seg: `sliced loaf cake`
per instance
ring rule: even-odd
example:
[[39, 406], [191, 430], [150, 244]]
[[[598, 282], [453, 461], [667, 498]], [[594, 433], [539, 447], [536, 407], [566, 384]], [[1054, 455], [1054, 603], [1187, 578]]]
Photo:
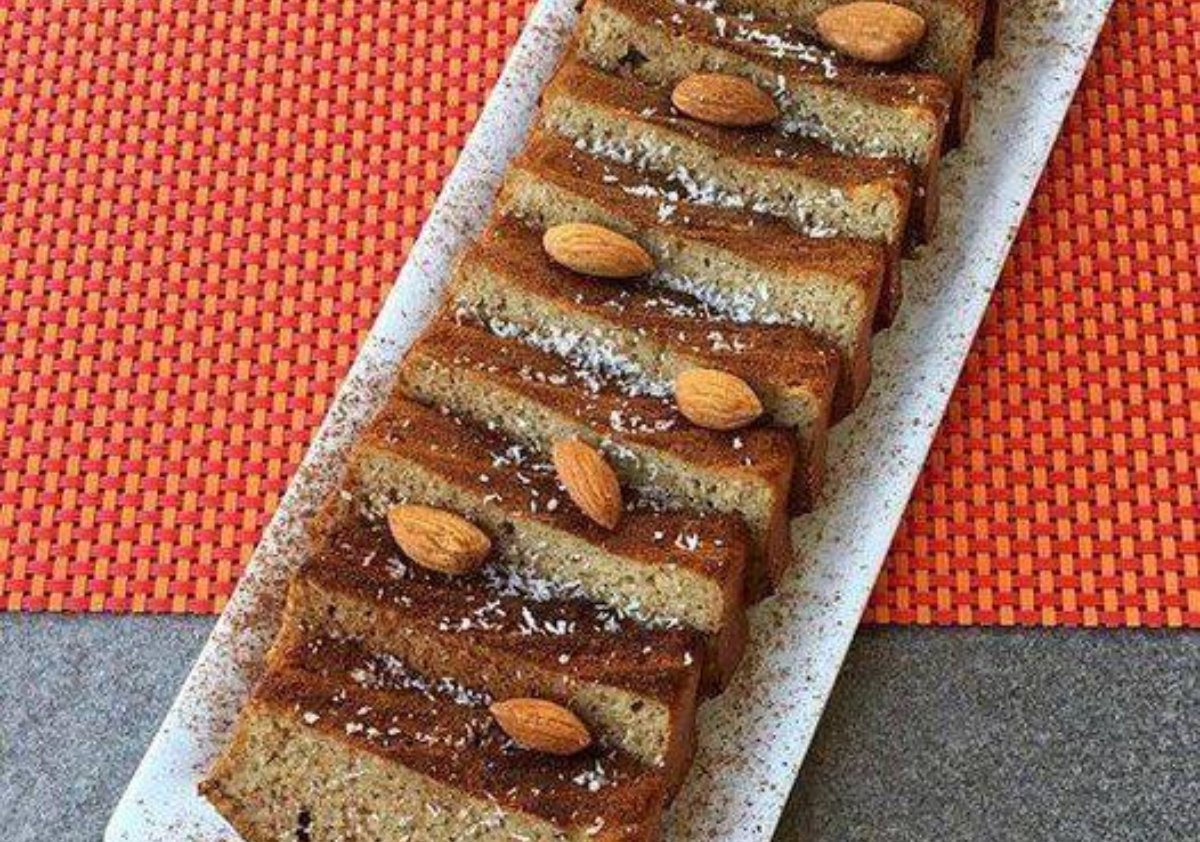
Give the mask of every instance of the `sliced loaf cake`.
[[[927, 24], [926, 33], [913, 55], [905, 64], [944, 77], [955, 91], [955, 101], [948, 127], [948, 142], [956, 146], [965, 136], [970, 117], [969, 84], [985, 16], [985, 7], [990, 0], [891, 0], [920, 14]], [[795, 23], [807, 30], [811, 40], [817, 16], [830, 8], [844, 4], [847, 0], [719, 0], [716, 4], [706, 3], [716, 15], [736, 16], [747, 25], [771, 31], [783, 23]], [[694, 6], [707, 0], [691, 0]]]
[[[642, 625], [613, 608], [578, 597], [574, 588], [522, 574], [492, 563], [473, 573], [453, 577], [421, 568], [398, 549], [385, 524], [358, 511], [356, 505], [337, 499], [339, 504], [323, 519], [312, 556], [292, 580], [286, 612], [287, 623], [275, 650], [286, 650], [305, 637], [330, 636], [356, 640], [368, 651], [396, 657], [420, 674], [474, 686], [496, 698], [535, 697], [559, 702], [578, 713], [598, 736], [649, 765], [662, 767], [674, 789], [682, 780], [693, 752], [695, 707], [707, 643], [699, 633], [686, 628]], [[739, 646], [714, 656], [708, 678], [714, 691], [733, 664], [719, 664], [720, 657], [738, 656]]]
[[[346, 485], [312, 522], [312, 554], [291, 579], [282, 627], [260, 680], [201, 791], [248, 842], [393, 842], [520, 839], [535, 842], [658, 842], [662, 812], [683, 782], [694, 751], [697, 704], [727, 684], [747, 644], [746, 602], [770, 594], [793, 560], [789, 516], [810, 506], [819, 491], [829, 425], [856, 405], [868, 383], [871, 327], [889, 324], [900, 299], [898, 265], [907, 242], [928, 236], [936, 216], [939, 158], [954, 95], [965, 86], [964, 49], [990, 0], [901, 0], [938, 20], [915, 59], [883, 70], [848, 60], [812, 41], [811, 19], [829, 0], [586, 0], [571, 51], [544, 95], [539, 128], [505, 181], [491, 225], [457, 261], [447, 302], [401, 364], [395, 392], [353, 446]], [[750, 112], [725, 107], [713, 90], [738, 92]]]
[[543, 93], [541, 125], [574, 141], [595, 155], [674, 177], [692, 202], [754, 211], [785, 219], [803, 232], [818, 236], [845, 235], [887, 242], [901, 242], [906, 227], [913, 188], [910, 168], [899, 159], [838, 154], [816, 142], [767, 129], [741, 130], [710, 125], [685, 117], [672, 105], [670, 89], [603, 71], [572, 58], [563, 62]]
[[522, 154], [511, 165], [498, 197], [497, 208], [542, 229], [574, 222], [595, 223], [633, 238], [653, 256], [657, 269], [648, 282], [697, 297], [716, 312], [735, 321], [803, 326], [839, 349], [842, 392], [857, 401], [869, 382], [871, 328], [885, 279], [899, 266], [882, 243], [847, 237], [810, 238], [767, 216], [687, 202], [683, 188], [667, 177], [589, 155], [559, 136], [536, 132]]
[[810, 238], [851, 237], [884, 243], [893, 270], [881, 291], [875, 324], [888, 326], [901, 300], [898, 266], [906, 243], [913, 189], [910, 167], [898, 160], [843, 156], [832, 153], [812, 141], [789, 138], [774, 132], [741, 131], [711, 126], [679, 116], [670, 103], [670, 92], [569, 60], [563, 63], [542, 96], [541, 124], [546, 131], [568, 139], [580, 149], [603, 160], [661, 176], [681, 199], [691, 204], [779, 218]]
[[848, 154], [903, 158], [919, 170], [913, 214], [917, 230], [927, 237], [933, 231], [937, 214], [937, 178], [944, 133], [953, 100], [953, 90], [941, 77], [932, 74], [900, 71], [884, 72], [844, 59], [828, 49], [785, 30], [772, 33], [766, 24], [743, 25], [736, 16], [721, 16], [704, 7], [668, 0], [587, 0], [577, 32], [576, 47], [582, 59], [613, 72], [626, 71], [649, 83], [670, 87], [697, 72], [718, 72], [749, 78], [774, 97], [782, 115], [779, 125], [788, 133], [814, 138]]
[[660, 837], [659, 824], [668, 789], [662, 769], [647, 766], [615, 748], [598, 743], [579, 754], [563, 757], [521, 749], [503, 732], [487, 709], [492, 697], [471, 687], [421, 676], [396, 659], [368, 652], [349, 642], [317, 637], [279, 654], [241, 713], [232, 738], [200, 790], [247, 842], [366, 840], [397, 842], [521, 839], [533, 842], [652, 842]]
[[789, 528], [789, 485], [796, 489], [797, 498], [807, 493], [810, 480], [791, 481], [796, 469], [796, 438], [782, 429], [758, 426], [727, 433], [689, 425], [669, 399], [630, 395], [534, 347], [492, 335], [476, 325], [442, 320], [433, 324], [407, 354], [401, 368], [401, 388], [409, 397], [447, 408], [478, 423], [490, 423], [505, 434], [547, 454], [555, 441], [576, 438], [591, 443], [605, 453], [624, 485], [652, 495], [665, 495], [675, 506], [697, 511], [717, 511], [740, 516], [750, 528], [754, 549], [748, 574], [748, 597], [754, 599], [770, 591], [792, 559], [773, 549], [787, 545], [782, 536]]
[[[737, 516], [670, 510], [656, 500], [630, 495], [616, 530], [599, 526], [577, 510], [556, 478], [553, 466], [525, 446], [487, 429], [476, 428], [447, 413], [397, 398], [376, 418], [358, 442], [351, 459], [350, 475], [372, 513], [382, 516], [397, 503], [417, 503], [455, 511], [488, 532], [503, 564], [547, 580], [577, 586], [581, 594], [651, 623], [679, 623], [708, 634], [721, 664], [736, 663], [744, 632], [744, 578], [750, 538], [746, 525]], [[775, 552], [790, 552], [790, 538], [785, 534]]]
[[742, 379], [754, 389], [771, 419], [778, 425], [794, 429], [800, 441], [800, 453], [813, 465], [821, 465], [837, 380], [837, 355], [828, 345], [793, 327], [740, 324], [722, 320], [697, 300], [668, 291], [648, 291], [630, 283], [581, 276], [552, 262], [540, 247], [541, 234], [516, 220], [499, 217], [461, 257], [448, 292], [448, 306], [479, 318], [495, 333], [520, 339], [616, 380], [630, 393], [664, 397], [673, 394], [673, 382], [680, 373], [695, 368], [721, 369]]

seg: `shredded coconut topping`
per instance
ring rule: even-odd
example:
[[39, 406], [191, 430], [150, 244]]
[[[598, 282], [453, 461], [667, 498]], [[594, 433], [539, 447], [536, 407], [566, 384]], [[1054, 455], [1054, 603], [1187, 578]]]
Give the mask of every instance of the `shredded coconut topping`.
[[534, 328], [496, 317], [487, 320], [487, 325], [492, 332], [504, 338], [514, 338], [562, 358], [579, 369], [579, 379], [585, 379], [590, 372], [595, 378], [592, 391], [598, 391], [606, 381], [615, 383], [631, 395], [648, 395], [656, 397], [668, 397], [673, 391], [670, 383], [651, 376], [616, 347], [616, 343], [599, 335], [553, 326]]
[[777, 58], [785, 58], [820, 67], [824, 76], [831, 79], [838, 75], [837, 58], [836, 53], [823, 47], [802, 32], [791, 27], [776, 27], [777, 31], [767, 32], [757, 26], [757, 17], [750, 11], [732, 14], [723, 12], [720, 0], [675, 0], [675, 4], [709, 13], [711, 17], [711, 27], [720, 37], [756, 47]]
[[[456, 704], [468, 707], [485, 707], [491, 704], [492, 698], [488, 693], [467, 687], [453, 679], [446, 677], [431, 679], [412, 672], [404, 662], [392, 655], [380, 655], [374, 657], [363, 666], [351, 671], [351, 678], [362, 687], [369, 689], [401, 689], [415, 691], [431, 699], [440, 698], [447, 699]], [[362, 716], [369, 712], [370, 708], [359, 708], [357, 715]]]
[[788, 205], [766, 197], [753, 197], [729, 190], [711, 179], [707, 179], [674, 162], [672, 144], [659, 142], [647, 134], [641, 134], [635, 142], [636, 148], [610, 136], [579, 137], [575, 141], [575, 147], [589, 154], [641, 170], [661, 173], [669, 184], [666, 188], [650, 184], [622, 185], [622, 190], [629, 194], [645, 198], [658, 198], [660, 205], [658, 213], [661, 221], [666, 221], [674, 212], [674, 208], [664, 214], [663, 205], [677, 205], [681, 199], [703, 206], [740, 209], [786, 219], [789, 223], [807, 236], [821, 238], [836, 236], [840, 230], [815, 218], [811, 201], [801, 196]]

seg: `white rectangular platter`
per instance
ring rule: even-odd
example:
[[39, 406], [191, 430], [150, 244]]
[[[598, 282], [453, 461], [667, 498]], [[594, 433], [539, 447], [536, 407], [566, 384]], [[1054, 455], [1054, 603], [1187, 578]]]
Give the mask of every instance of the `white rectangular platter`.
[[[667, 820], [667, 839], [757, 842], [771, 837], [1016, 232], [1112, 0], [1009, 0], [998, 58], [978, 68], [974, 123], [967, 145], [944, 161], [942, 217], [936, 240], [906, 266], [906, 296], [897, 324], [876, 339], [874, 381], [865, 403], [834, 431], [829, 456], [830, 473], [819, 511], [794, 522], [800, 558], [778, 595], [753, 609], [751, 650], [728, 692], [703, 707], [700, 718], [701, 744], [694, 770]], [[358, 358], [230, 602], [113, 815], [106, 834], [107, 842], [214, 842], [238, 837], [197, 794], [197, 783], [228, 736], [229, 727], [259, 672], [266, 647], [277, 626], [287, 575], [302, 561], [304, 520], [339, 475], [346, 446], [385, 396], [396, 363], [434, 309], [454, 254], [481, 226], [507, 161], [521, 147], [541, 88], [555, 65], [575, 18], [575, 0], [543, 0], [536, 6], [496, 88]]]

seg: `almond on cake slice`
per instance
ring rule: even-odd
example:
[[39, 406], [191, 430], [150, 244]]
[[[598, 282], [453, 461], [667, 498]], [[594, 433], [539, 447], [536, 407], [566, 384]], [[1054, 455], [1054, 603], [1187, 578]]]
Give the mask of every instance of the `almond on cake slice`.
[[564, 706], [543, 699], [531, 698], [514, 698], [492, 703], [489, 709], [502, 729], [521, 747], [530, 750], [561, 756], [571, 756], [588, 748], [592, 743], [592, 738], [586, 726], [577, 716]]
[[460, 575], [476, 569], [491, 552], [491, 541], [487, 534], [466, 519], [452, 512], [423, 505], [398, 505], [389, 510], [387, 517], [392, 534], [400, 548], [416, 563], [431, 570], [451, 575]]
[[617, 476], [602, 454], [591, 446], [577, 439], [556, 442], [552, 448], [552, 458], [560, 481], [571, 498], [588, 517], [605, 528], [614, 529], [620, 519], [622, 508], [621, 488]]
[[909, 56], [917, 47], [926, 34], [926, 22], [922, 16], [911, 10], [893, 3], [870, 0], [863, 0], [831, 7], [816, 17], [816, 27], [822, 38], [832, 47], [862, 61], [885, 64], [893, 63]]
[[736, 430], [751, 424], [763, 414], [762, 403], [748, 384], [739, 377], [717, 369], [696, 368], [681, 372], [675, 379], [675, 396], [681, 412], [691, 421], [699, 426], [722, 431]]
[[233, 736], [199, 790], [246, 840], [279, 840], [303, 838], [348, 840], [368, 838], [391, 841], [438, 840], [514, 838], [587, 842], [646, 842], [660, 838], [660, 820], [669, 792], [664, 772], [612, 747], [597, 745], [570, 756], [513, 750], [511, 739], [496, 725], [485, 696], [468, 685], [450, 684], [410, 671], [405, 665], [368, 651], [352, 641], [313, 636], [285, 650], [258, 683], [235, 725]]
[[695, 73], [676, 83], [671, 96], [672, 102], [683, 113], [695, 119], [720, 126], [746, 128], [766, 125], [779, 118], [779, 110], [771, 96], [750, 80], [729, 74]]
[[560, 265], [582, 274], [611, 279], [626, 279], [646, 275], [654, 270], [654, 261], [642, 247], [628, 237], [596, 224], [573, 222], [552, 226], [545, 231], [542, 242], [547, 254]]

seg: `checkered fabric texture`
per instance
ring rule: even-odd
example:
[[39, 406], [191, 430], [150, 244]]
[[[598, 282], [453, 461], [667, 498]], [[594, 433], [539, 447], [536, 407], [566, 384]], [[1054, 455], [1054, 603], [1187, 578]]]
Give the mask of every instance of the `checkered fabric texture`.
[[[523, 20], [529, 0], [201, 0], [185, 3], [0, 0], [0, 161], [0, 606], [15, 611], [215, 612], [221, 609], [413, 240]], [[1195, 115], [1200, 7], [1189, 0], [1119, 0], [1026, 223], [872, 602], [869, 620], [894, 623], [1200, 626], [1200, 546], [1196, 537], [1200, 425], [1195, 244], [1200, 240], [1200, 172]]]

